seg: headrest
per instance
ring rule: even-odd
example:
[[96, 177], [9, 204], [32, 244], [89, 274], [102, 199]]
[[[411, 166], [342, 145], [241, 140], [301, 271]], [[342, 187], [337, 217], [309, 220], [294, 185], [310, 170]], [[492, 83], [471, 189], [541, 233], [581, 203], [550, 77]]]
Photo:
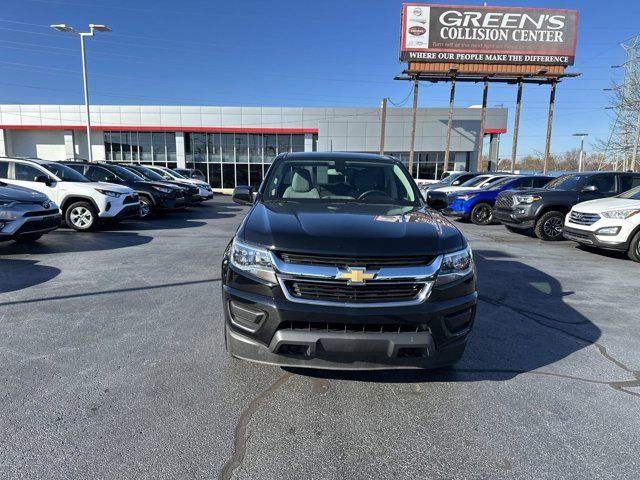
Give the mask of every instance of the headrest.
[[302, 192], [300, 193], [308, 192], [312, 189], [311, 180], [311, 175], [309, 171], [305, 169], [296, 169], [293, 174], [291, 186], [292, 190], [296, 192]]

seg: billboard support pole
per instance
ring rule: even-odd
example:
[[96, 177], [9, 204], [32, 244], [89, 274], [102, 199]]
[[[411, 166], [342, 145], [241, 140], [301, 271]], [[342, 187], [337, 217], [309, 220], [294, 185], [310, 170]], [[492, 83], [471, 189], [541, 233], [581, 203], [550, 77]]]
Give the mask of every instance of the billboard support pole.
[[446, 147], [445, 151], [443, 171], [448, 171], [449, 169], [450, 148], [453, 114], [455, 95], [455, 77], [452, 77], [451, 81], [450, 96], [447, 130], [446, 143]]
[[554, 109], [556, 89], [557, 81], [554, 79], [551, 84], [551, 89], [550, 93], [549, 106], [546, 137], [545, 148], [544, 160], [543, 173], [545, 176], [548, 172], [548, 167], [550, 156], [550, 149]]
[[386, 116], [387, 110], [387, 99], [386, 97], [382, 99], [381, 110], [381, 124], [380, 143], [379, 154], [384, 156], [385, 142]]
[[512, 152], [511, 159], [511, 173], [514, 173], [515, 169], [517, 153], [517, 149], [519, 130], [520, 115], [522, 96], [523, 82], [521, 77], [518, 81], [517, 95], [515, 112], [513, 132]]
[[486, 116], [486, 112], [488, 92], [488, 87], [489, 83], [487, 78], [485, 78], [484, 81], [483, 95], [481, 113], [479, 137], [478, 153], [477, 166], [479, 167], [482, 160], [483, 151], [484, 135]]
[[412, 124], [410, 138], [409, 165], [409, 171], [412, 176], [413, 174], [414, 151], [415, 141], [416, 123], [417, 111], [418, 99], [419, 81], [417, 76], [414, 76], [413, 108], [412, 113]]

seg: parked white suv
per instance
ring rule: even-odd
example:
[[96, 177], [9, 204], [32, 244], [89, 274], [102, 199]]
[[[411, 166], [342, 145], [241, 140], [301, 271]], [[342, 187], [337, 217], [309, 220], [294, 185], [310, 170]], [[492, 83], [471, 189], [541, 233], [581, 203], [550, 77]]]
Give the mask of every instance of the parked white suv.
[[627, 251], [630, 258], [636, 262], [640, 262], [640, 185], [617, 196], [584, 202], [575, 205], [566, 217], [563, 232], [564, 237], [583, 245], [605, 249]]
[[206, 182], [197, 179], [187, 178], [176, 172], [166, 167], [143, 165], [147, 168], [151, 169], [170, 181], [176, 181], [193, 185], [199, 188], [199, 195], [203, 201], [213, 198], [213, 192], [211, 186]]
[[126, 218], [138, 216], [139, 210], [139, 197], [131, 188], [109, 183], [93, 182], [71, 168], [56, 162], [36, 159], [8, 158], [4, 157], [0, 159], [0, 179], [7, 183], [33, 189], [46, 195], [57, 204], [67, 225], [76, 230], [86, 231], [92, 229], [100, 219], [116, 221]]

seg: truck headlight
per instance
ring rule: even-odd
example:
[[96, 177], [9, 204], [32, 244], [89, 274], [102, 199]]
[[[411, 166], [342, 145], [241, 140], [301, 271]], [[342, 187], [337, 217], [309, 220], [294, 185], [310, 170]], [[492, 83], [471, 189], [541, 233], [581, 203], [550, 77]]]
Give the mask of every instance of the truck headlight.
[[466, 276], [473, 271], [474, 267], [473, 256], [471, 248], [467, 246], [467, 247], [461, 250], [445, 255], [442, 262], [436, 284], [444, 284]]
[[537, 195], [517, 195], [516, 194], [515, 199], [516, 204], [531, 204], [541, 200], [542, 197]]
[[271, 259], [271, 253], [266, 249], [244, 243], [234, 238], [231, 248], [230, 255], [230, 262], [236, 268], [253, 276], [272, 283], [276, 283], [276, 278], [275, 273]]
[[121, 193], [108, 190], [100, 189], [96, 188], [95, 190], [100, 193], [106, 196], [117, 198], [121, 196]]
[[640, 213], [640, 209], [620, 209], [622, 210], [617, 210], [605, 211], [601, 213], [603, 217], [613, 219], [626, 219], [639, 213]]

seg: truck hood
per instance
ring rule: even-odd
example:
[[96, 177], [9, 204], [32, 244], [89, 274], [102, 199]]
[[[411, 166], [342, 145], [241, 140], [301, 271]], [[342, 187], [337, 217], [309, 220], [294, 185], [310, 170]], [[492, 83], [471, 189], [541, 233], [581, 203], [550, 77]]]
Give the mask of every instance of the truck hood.
[[378, 205], [348, 204], [312, 204], [301, 202], [276, 202], [265, 204], [260, 202], [254, 206], [240, 227], [237, 236], [244, 241], [285, 251], [304, 253], [352, 255], [357, 256], [383, 256], [436, 254], [455, 251], [465, 247], [466, 241], [460, 231], [441, 215], [425, 207], [394, 207]]
[[577, 204], [573, 209], [580, 212], [587, 213], [599, 213], [605, 211], [611, 210], [636, 209], [640, 209], [640, 200], [616, 198], [606, 198], [588, 201]]
[[0, 200], [4, 200], [33, 203], [41, 203], [50, 199], [44, 194], [30, 189], [15, 185], [5, 184], [0, 181]]

